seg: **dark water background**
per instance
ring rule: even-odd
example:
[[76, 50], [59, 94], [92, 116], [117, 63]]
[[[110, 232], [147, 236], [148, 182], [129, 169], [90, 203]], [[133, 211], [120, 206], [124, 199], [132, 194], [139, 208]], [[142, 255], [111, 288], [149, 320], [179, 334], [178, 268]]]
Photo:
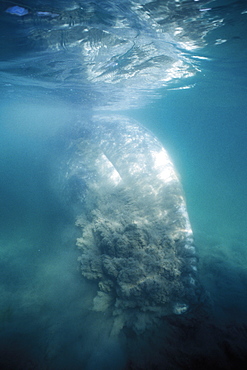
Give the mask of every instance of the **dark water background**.
[[[4, 85], [0, 105], [0, 187], [1, 231], [0, 244], [0, 363], [2, 369], [204, 369], [245, 369], [247, 362], [247, 259], [246, 241], [247, 219], [246, 121], [247, 111], [247, 50], [246, 33], [247, 16], [244, 2], [217, 2], [221, 16], [227, 21], [225, 26], [211, 32], [207, 37], [208, 44], [204, 46], [201, 55], [212, 59], [199, 61], [201, 72], [187, 81], [193, 88], [179, 89], [179, 82], [159, 90], [160, 99], [151, 100], [144, 108], [128, 109], [123, 113], [136, 119], [158, 136], [171, 156], [181, 177], [200, 260], [200, 277], [209, 295], [205, 312], [188, 318], [165, 321], [159, 332], [152, 336], [144, 335], [140, 339], [123, 334], [113, 341], [108, 336], [109, 318], [89, 311], [95, 288], [82, 280], [77, 260], [79, 254], [74, 242], [78, 232], [73, 227], [73, 216], [61, 201], [52, 180], [61, 151], [59, 144], [65, 128], [79, 115], [86, 116], [79, 104], [71, 104], [71, 98], [66, 100], [42, 86], [30, 87], [22, 77], [13, 77], [14, 83], [3, 79]], [[1, 51], [4, 63], [9, 61], [9, 54], [18, 55], [19, 50], [11, 47]], [[228, 40], [218, 45], [214, 43], [219, 39]]]

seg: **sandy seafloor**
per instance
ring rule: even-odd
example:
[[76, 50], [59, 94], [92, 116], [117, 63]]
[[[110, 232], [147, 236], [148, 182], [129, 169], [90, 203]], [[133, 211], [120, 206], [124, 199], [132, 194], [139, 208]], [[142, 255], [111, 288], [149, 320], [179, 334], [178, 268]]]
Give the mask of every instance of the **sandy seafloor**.
[[204, 305], [205, 309], [185, 317], [170, 318], [164, 321], [159, 329], [139, 337], [124, 332], [112, 341], [108, 331], [110, 319], [90, 310], [95, 287], [84, 281], [80, 273], [77, 258], [79, 254], [74, 242], [77, 235], [71, 216], [63, 206], [50, 181], [56, 158], [53, 148], [54, 139], [79, 108], [67, 106], [56, 98], [47, 100], [45, 95], [40, 103], [30, 97], [25, 99], [15, 98], [14, 94], [1, 99], [0, 156], [1, 222], [0, 249], [0, 369], [7, 369], [170, 369], [245, 369], [247, 362], [247, 245], [246, 237], [247, 225], [247, 165], [246, 126], [247, 106], [245, 62], [244, 58], [234, 65], [234, 57], [241, 44], [218, 45], [217, 54], [218, 60], [226, 56], [233, 60], [222, 72], [220, 62], [205, 62], [202, 73], [193, 78], [194, 89], [162, 90], [160, 99], [143, 108], [122, 113], [136, 119], [158, 136], [171, 156], [181, 177], [200, 261], [199, 266], [200, 278], [207, 293]]

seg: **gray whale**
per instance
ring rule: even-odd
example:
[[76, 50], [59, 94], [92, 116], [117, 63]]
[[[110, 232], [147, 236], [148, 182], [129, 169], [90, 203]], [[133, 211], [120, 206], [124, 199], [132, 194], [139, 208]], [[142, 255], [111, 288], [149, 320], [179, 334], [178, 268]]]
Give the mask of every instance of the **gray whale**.
[[117, 333], [126, 325], [138, 333], [153, 325], [161, 317], [172, 314], [184, 314], [196, 300], [198, 288], [197, 269], [197, 259], [190, 222], [180, 181], [172, 162], [162, 145], [151, 133], [134, 120], [118, 116], [94, 116], [90, 123], [87, 134], [73, 140], [70, 146], [70, 152], [67, 164], [66, 180], [68, 184], [76, 184], [77, 213], [76, 224], [82, 234], [77, 240], [77, 245], [81, 252], [80, 261], [82, 275], [87, 279], [95, 282], [97, 286], [97, 294], [92, 302], [93, 310], [110, 313], [114, 319], [112, 332]]

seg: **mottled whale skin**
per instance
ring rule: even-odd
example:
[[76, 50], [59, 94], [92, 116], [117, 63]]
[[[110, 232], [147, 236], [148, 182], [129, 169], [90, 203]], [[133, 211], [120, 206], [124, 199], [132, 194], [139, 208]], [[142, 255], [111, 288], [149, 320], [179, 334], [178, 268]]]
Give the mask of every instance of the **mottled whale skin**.
[[70, 187], [76, 186], [77, 196], [77, 217], [76, 224], [82, 233], [76, 242], [81, 252], [80, 261], [82, 276], [97, 283], [98, 291], [93, 302], [93, 310], [111, 313], [114, 318], [113, 333], [117, 333], [125, 326], [131, 327], [137, 333], [141, 332], [154, 324], [161, 317], [172, 314], [184, 314], [196, 301], [198, 287], [197, 270], [197, 260], [192, 231], [180, 182], [171, 160], [160, 142], [147, 130], [135, 121], [119, 116], [94, 116], [86, 133], [73, 141], [67, 164], [66, 180]]

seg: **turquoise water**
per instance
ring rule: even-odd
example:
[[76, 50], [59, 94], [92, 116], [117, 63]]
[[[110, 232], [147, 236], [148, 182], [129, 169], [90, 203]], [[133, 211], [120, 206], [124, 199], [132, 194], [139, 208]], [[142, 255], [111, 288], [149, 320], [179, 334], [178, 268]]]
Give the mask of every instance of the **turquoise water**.
[[218, 70], [223, 58], [232, 50], [225, 46], [222, 50], [221, 60], [214, 61], [208, 70], [208, 62], [205, 63], [205, 76], [193, 81], [197, 84], [193, 89], [164, 92], [162, 99], [155, 103], [144, 112], [138, 112], [135, 116], [147, 125], [162, 141], [169, 152], [180, 174], [186, 196], [188, 209], [200, 257], [201, 277], [215, 303], [215, 308], [218, 312], [220, 319], [225, 318], [227, 323], [238, 321], [245, 322], [246, 308], [246, 248], [245, 231], [247, 223], [246, 212], [247, 201], [246, 182], [247, 178], [246, 165], [246, 136], [247, 132], [246, 123], [246, 108], [245, 73], [246, 63], [239, 63], [237, 71], [234, 66], [234, 59], [225, 72], [218, 75]]
[[[201, 306], [183, 317], [168, 317], [161, 321], [160, 326], [138, 336], [127, 330], [114, 339], [108, 335], [112, 317], [90, 310], [98, 287], [82, 278], [78, 261], [80, 253], [74, 243], [80, 232], [74, 225], [74, 213], [63, 200], [56, 178], [63, 158], [64, 138], [71, 124], [80, 117], [88, 117], [89, 106], [97, 105], [102, 86], [95, 88], [84, 86], [82, 103], [79, 89], [72, 93], [48, 86], [57, 77], [36, 79], [34, 69], [16, 75], [16, 69], [10, 69], [10, 75], [6, 81], [6, 64], [16, 62], [23, 70], [26, 60], [8, 32], [8, 44], [1, 59], [4, 72], [1, 76], [4, 87], [1, 103], [0, 152], [1, 156], [0, 173], [1, 205], [0, 270], [0, 340], [1, 344], [0, 363], [2, 369], [171, 369], [246, 369], [247, 334], [246, 297], [247, 286], [246, 217], [247, 202], [246, 179], [247, 138], [246, 117], [247, 104], [246, 87], [246, 22], [245, 3], [239, 2], [229, 8], [230, 1], [216, 3], [214, 13], [225, 19], [226, 26], [211, 32], [207, 37], [208, 44], [199, 53], [211, 59], [198, 62], [201, 72], [187, 79], [159, 88], [159, 98], [152, 92], [143, 105], [119, 107], [121, 114], [137, 120], [157, 136], [169, 153], [181, 178], [199, 257], [199, 276], [206, 293]], [[1, 4], [1, 15], [10, 29], [15, 23], [13, 16], [6, 20], [4, 11], [13, 4], [7, 1]], [[49, 3], [39, 1], [35, 9], [53, 11]], [[214, 40], [227, 39], [224, 43], [214, 46]], [[121, 91], [130, 89], [120, 83]], [[177, 87], [194, 86], [187, 89]], [[113, 108], [109, 102], [108, 110]]]
[[[203, 279], [219, 305], [219, 310], [232, 320], [244, 319], [246, 311], [246, 248], [245, 231], [247, 222], [246, 215], [247, 196], [246, 189], [246, 107], [243, 88], [233, 87], [231, 78], [227, 84], [221, 87], [222, 80], [210, 80], [210, 88], [198, 84], [193, 90], [171, 91], [144, 113], [140, 112], [137, 116], [141, 118], [149, 128], [159, 136], [172, 157], [181, 176], [186, 196], [188, 209], [199, 253]], [[150, 124], [151, 118], [156, 122], [155, 126]]]

